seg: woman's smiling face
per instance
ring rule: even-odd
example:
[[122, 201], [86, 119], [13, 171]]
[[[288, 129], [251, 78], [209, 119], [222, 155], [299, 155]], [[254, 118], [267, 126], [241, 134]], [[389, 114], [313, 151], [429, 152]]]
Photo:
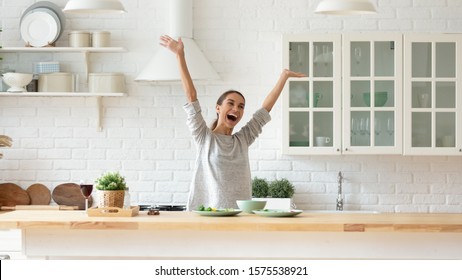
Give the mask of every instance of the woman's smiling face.
[[219, 116], [218, 121], [218, 126], [224, 125], [225, 127], [230, 129], [234, 128], [241, 119], [244, 113], [245, 104], [245, 100], [240, 94], [236, 93], [229, 93], [226, 97], [222, 104], [216, 106], [216, 111]]

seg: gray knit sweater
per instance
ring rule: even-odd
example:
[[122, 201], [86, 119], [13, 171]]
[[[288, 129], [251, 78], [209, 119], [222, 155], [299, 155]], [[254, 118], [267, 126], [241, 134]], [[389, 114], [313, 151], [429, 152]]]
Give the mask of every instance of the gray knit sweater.
[[251, 199], [251, 176], [248, 153], [248, 148], [262, 131], [262, 127], [269, 122], [271, 118], [268, 112], [263, 108], [256, 111], [250, 121], [236, 133], [230, 136], [221, 134], [213, 133], [211, 129], [207, 126], [202, 116], [199, 102], [197, 101], [183, 105], [187, 115], [187, 123], [197, 147], [197, 154], [193, 176], [191, 184], [188, 205], [188, 211], [195, 210], [202, 204], [206, 207], [225, 208], [237, 208], [236, 200], [241, 199]]

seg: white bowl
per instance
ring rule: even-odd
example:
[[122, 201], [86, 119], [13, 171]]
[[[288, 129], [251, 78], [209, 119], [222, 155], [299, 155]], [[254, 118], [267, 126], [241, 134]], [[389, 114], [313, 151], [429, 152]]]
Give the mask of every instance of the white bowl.
[[34, 74], [26, 73], [16, 73], [11, 72], [3, 74], [3, 80], [10, 88], [6, 91], [11, 92], [26, 92], [25, 86], [26, 86], [32, 81], [33, 75]]

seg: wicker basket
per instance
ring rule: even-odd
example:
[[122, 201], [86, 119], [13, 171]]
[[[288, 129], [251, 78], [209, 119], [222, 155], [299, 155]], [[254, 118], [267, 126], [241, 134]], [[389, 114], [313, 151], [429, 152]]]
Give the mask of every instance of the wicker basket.
[[124, 202], [124, 197], [125, 191], [123, 190], [113, 190], [111, 191], [99, 191], [99, 202], [98, 206], [101, 207], [116, 207], [123, 208]]

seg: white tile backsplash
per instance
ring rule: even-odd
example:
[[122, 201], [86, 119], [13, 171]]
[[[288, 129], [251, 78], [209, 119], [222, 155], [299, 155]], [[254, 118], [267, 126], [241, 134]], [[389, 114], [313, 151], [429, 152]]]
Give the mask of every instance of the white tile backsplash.
[[[91, 54], [90, 71], [124, 72], [129, 96], [120, 98], [103, 98], [104, 111], [103, 132], [96, 132], [97, 113], [94, 98], [32, 98], [0, 97], [0, 134], [10, 135], [14, 141], [13, 148], [1, 148], [5, 158], [0, 161], [0, 181], [17, 183], [25, 188], [36, 182], [45, 183], [50, 189], [63, 182], [77, 182], [82, 178], [97, 178], [103, 171], [118, 170], [127, 177], [133, 203], [185, 203], [188, 195], [188, 185], [194, 164], [195, 148], [185, 123], [185, 116], [182, 106], [186, 101], [180, 83], [134, 83], [134, 79], [154, 53], [159, 49], [158, 37], [168, 31], [168, 0], [122, 0], [128, 11], [125, 15], [66, 15], [66, 29], [56, 45], [67, 46], [69, 30], [106, 30], [111, 32], [112, 45], [127, 48], [127, 53], [105, 54]], [[377, 31], [461, 33], [462, 29], [460, 18], [462, 7], [458, 1], [440, 0], [395, 0], [391, 1], [373, 0], [379, 10], [379, 15], [342, 17], [317, 15], [313, 13], [318, 0], [274, 1], [248, 0], [194, 0], [194, 35], [198, 44], [220, 74], [222, 80], [196, 85], [207, 122], [213, 121], [215, 99], [224, 91], [231, 88], [243, 91], [247, 100], [245, 122], [257, 108], [278, 77], [282, 63], [281, 34], [286, 33], [308, 33]], [[462, 157], [346, 156], [293, 156], [281, 155], [281, 105], [279, 101], [271, 113], [272, 120], [250, 150], [252, 174], [269, 180], [286, 177], [297, 187], [294, 201], [299, 209], [335, 210], [337, 171], [344, 172], [345, 210], [361, 209], [391, 212], [462, 212]], [[77, 53], [27, 54], [2, 54], [1, 66], [9, 66], [19, 71], [32, 71], [32, 61], [49, 60], [61, 61], [62, 69], [80, 74], [80, 82], [85, 89], [83, 56]], [[0, 36], [1, 45], [9, 47], [24, 46], [19, 30], [19, 19], [25, 9], [37, 1], [31, 0], [0, 0], [0, 24], [4, 30]], [[58, 6], [64, 7], [66, 0], [54, 0]]]

